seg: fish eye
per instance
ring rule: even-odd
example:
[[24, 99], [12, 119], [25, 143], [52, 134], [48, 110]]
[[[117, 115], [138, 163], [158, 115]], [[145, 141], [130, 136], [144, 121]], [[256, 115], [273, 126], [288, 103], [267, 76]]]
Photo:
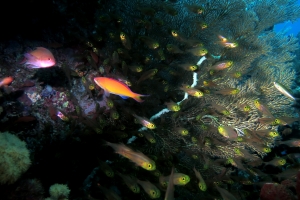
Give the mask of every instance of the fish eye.
[[148, 164], [148, 168], [151, 168], [153, 166], [150, 164]]
[[186, 178], [182, 177], [182, 180], [185, 181], [185, 179]]
[[178, 35], [178, 33], [174, 30], [171, 32], [174, 37], [177, 37]]
[[48, 60], [51, 60], [51, 58], [48, 58]]

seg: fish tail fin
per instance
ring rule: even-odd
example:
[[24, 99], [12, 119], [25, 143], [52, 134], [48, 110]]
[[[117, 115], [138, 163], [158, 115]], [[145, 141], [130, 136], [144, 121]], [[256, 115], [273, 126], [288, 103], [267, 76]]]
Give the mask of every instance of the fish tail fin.
[[140, 98], [143, 97], [149, 96], [151, 95], [147, 95], [135, 94], [132, 98], [136, 100], [136, 101], [140, 103], [144, 102], [144, 100]]

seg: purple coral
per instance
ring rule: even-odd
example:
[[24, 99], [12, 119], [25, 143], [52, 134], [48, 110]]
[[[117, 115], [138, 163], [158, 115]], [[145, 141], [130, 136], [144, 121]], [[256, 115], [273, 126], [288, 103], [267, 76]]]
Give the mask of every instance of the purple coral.
[[41, 93], [41, 97], [46, 98], [50, 98], [56, 94], [56, 92], [50, 85], [46, 85], [44, 89], [43, 89]]

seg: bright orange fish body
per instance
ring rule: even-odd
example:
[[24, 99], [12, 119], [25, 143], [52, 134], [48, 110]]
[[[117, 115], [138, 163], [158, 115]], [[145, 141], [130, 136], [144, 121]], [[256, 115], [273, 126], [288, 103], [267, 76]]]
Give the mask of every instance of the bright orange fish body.
[[103, 77], [95, 77], [94, 80], [96, 84], [100, 87], [107, 93], [109, 93], [121, 96], [124, 100], [125, 99], [129, 97], [134, 99], [139, 102], [143, 102], [143, 100], [139, 97], [145, 96], [149, 96], [147, 95], [143, 95], [132, 92], [129, 87], [125, 84], [117, 80], [111, 78]]
[[10, 75], [9, 77], [7, 77], [0, 79], [0, 87], [8, 85], [13, 81], [13, 79]]

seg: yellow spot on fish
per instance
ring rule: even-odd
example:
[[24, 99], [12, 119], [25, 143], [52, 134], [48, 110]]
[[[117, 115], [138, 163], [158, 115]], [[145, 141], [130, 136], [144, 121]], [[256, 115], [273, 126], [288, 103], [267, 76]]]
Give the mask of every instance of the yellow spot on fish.
[[149, 123], [145, 125], [147, 126], [146, 127], [150, 129], [155, 129], [156, 127], [153, 123]]

